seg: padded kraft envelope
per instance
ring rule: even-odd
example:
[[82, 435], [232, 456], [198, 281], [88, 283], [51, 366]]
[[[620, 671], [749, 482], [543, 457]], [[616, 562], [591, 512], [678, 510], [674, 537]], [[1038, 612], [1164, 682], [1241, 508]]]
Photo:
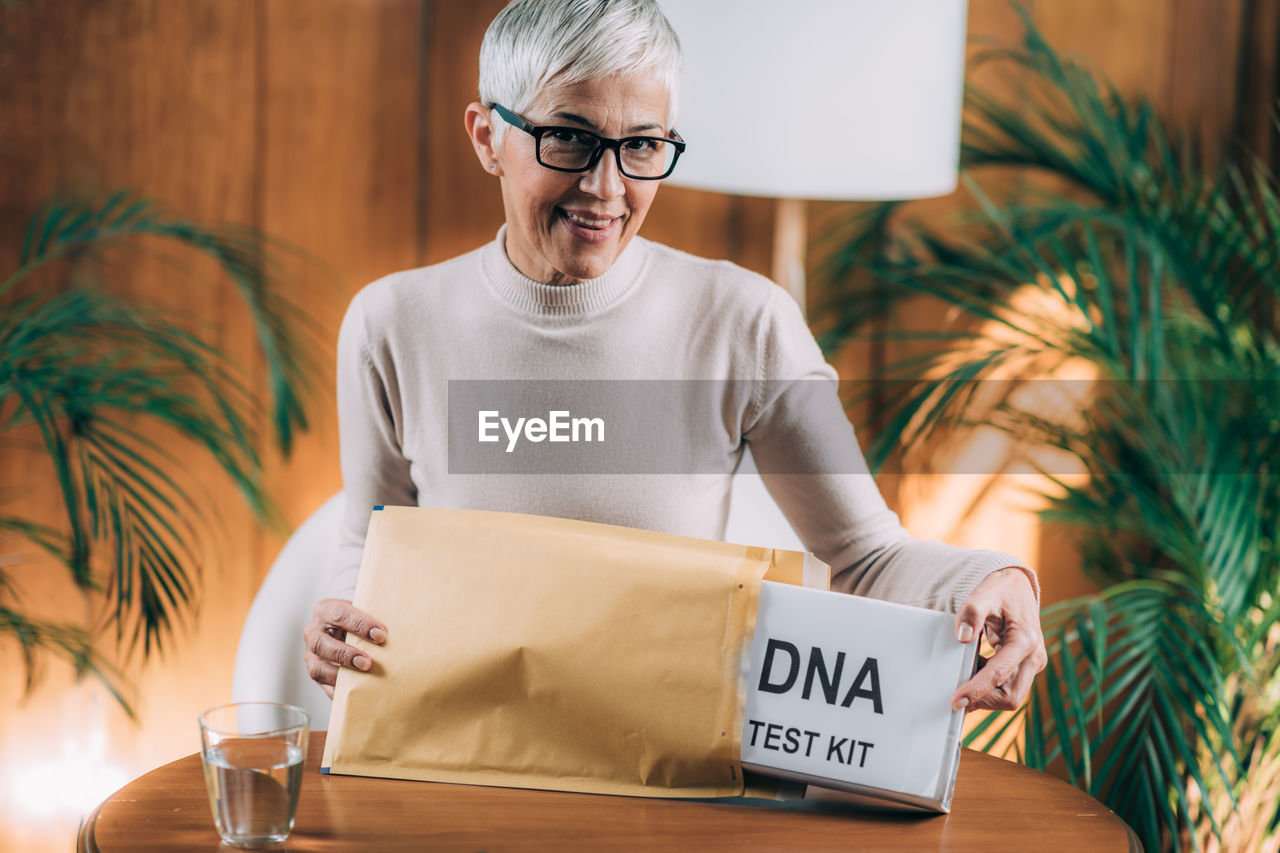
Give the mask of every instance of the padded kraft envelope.
[[323, 764], [332, 773], [461, 783], [668, 797], [736, 796], [744, 792], [740, 753], [744, 693], [741, 668], [754, 626], [761, 579], [826, 587], [827, 567], [803, 553], [743, 546], [594, 523], [509, 513], [389, 506], [373, 513], [353, 604], [386, 623], [389, 637], [381, 648], [351, 637], [376, 663], [368, 674], [344, 668], [339, 673]]

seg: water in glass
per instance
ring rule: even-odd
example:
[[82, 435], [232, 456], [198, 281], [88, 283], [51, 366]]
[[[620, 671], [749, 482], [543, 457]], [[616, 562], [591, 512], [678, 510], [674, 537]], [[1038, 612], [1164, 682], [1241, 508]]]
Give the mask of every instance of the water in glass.
[[206, 751], [204, 766], [210, 802], [218, 832], [228, 844], [240, 847], [267, 847], [284, 842], [292, 827], [302, 777], [304, 754], [300, 748], [282, 740], [270, 739], [226, 739]]

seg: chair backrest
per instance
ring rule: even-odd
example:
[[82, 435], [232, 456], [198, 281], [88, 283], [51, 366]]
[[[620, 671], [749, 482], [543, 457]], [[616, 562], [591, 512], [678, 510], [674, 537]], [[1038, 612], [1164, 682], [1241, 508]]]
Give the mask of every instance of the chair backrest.
[[[232, 687], [233, 701], [277, 701], [302, 707], [311, 714], [313, 730], [327, 729], [331, 701], [307, 675], [303, 662], [302, 633], [316, 601], [323, 597], [329, 562], [335, 549], [343, 511], [343, 496], [340, 492], [329, 499], [294, 532], [278, 556], [255, 597], [241, 633]], [[726, 542], [802, 550], [800, 539], [772, 499], [748, 456], [733, 481]]]
[[320, 687], [308, 677], [303, 660], [302, 631], [309, 619], [314, 605], [324, 594], [330, 561], [338, 542], [338, 531], [343, 512], [343, 494], [339, 492], [324, 503], [293, 533], [276, 559], [256, 595], [244, 624], [237, 653], [232, 690], [233, 701], [274, 701], [295, 705], [309, 711], [313, 731], [327, 729], [331, 702]]

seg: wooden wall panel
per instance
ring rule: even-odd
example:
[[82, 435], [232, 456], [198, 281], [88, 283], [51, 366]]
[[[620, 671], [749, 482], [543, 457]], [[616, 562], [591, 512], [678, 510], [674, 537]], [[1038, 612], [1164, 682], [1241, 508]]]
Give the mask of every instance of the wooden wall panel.
[[[5, 19], [10, 45], [22, 44], [25, 51], [9, 52], [2, 103], [18, 103], [30, 121], [5, 126], [4, 264], [14, 264], [15, 239], [31, 211], [48, 197], [130, 188], [176, 212], [206, 221], [253, 222], [255, 148], [253, 130], [255, 24], [251, 3], [204, 0], [180, 5], [156, 0], [112, 4], [86, 2], [18, 7]], [[212, 279], [212, 268], [156, 243], [192, 269], [193, 277], [176, 276], [170, 265], [148, 254], [122, 253], [107, 255], [113, 289], [175, 310], [179, 322], [201, 329], [226, 351], [246, 359], [253, 352], [233, 289]], [[249, 563], [257, 535], [230, 486], [219, 481], [213, 461], [195, 457], [186, 470], [192, 482], [206, 486], [211, 505], [221, 507], [225, 526], [214, 532], [208, 554], [220, 553], [231, 566]], [[14, 453], [12, 466], [35, 465], [31, 482], [48, 482], [43, 459]], [[241, 600], [252, 592], [250, 582], [235, 574], [219, 580]], [[87, 263], [70, 275], [93, 275], [95, 268]], [[60, 574], [41, 573], [41, 584]]]
[[504, 217], [498, 179], [485, 171], [476, 156], [464, 126], [465, 107], [478, 97], [478, 52], [485, 29], [506, 0], [477, 0], [473, 2], [450, 2], [439, 0], [431, 4], [426, 71], [428, 87], [425, 118], [425, 242], [424, 263], [440, 262], [492, 240]]
[[1061, 52], [1068, 52], [1078, 58], [1087, 58], [1089, 66], [1105, 75], [1123, 92], [1146, 94], [1159, 104], [1168, 96], [1172, 68], [1177, 7], [1182, 0], [1165, 0], [1161, 2], [1127, 2], [1123, 0], [1076, 0], [1067, 4], [1056, 0], [1038, 0], [1032, 8], [1034, 20], [1050, 43]]
[[[285, 515], [296, 525], [340, 487], [333, 385], [333, 348], [348, 301], [362, 286], [390, 272], [420, 264], [420, 145], [421, 65], [426, 8], [425, 0], [381, 0], [375, 3], [353, 3], [348, 0], [269, 0], [257, 6], [264, 34], [260, 48], [258, 142], [263, 163], [258, 191], [261, 226], [270, 234], [312, 255], [312, 263], [290, 265], [289, 275], [298, 281], [303, 307], [318, 331], [315, 340], [322, 348], [313, 399], [314, 432], [302, 438], [291, 460], [271, 469]], [[264, 548], [258, 568], [264, 572], [281, 543], [273, 537]]]
[[[254, 222], [257, 151], [254, 135], [257, 24], [250, 0], [135, 0], [111, 2], [17, 3], [2, 14], [0, 115], [4, 115], [0, 260], [11, 269], [22, 224], [36, 204], [51, 196], [131, 188], [177, 212], [204, 221]], [[0, 712], [1, 780], [12, 787], [30, 773], [91, 778], [96, 767], [127, 768], [130, 774], [190, 749], [194, 714], [227, 695], [234, 633], [256, 588], [256, 577], [243, 569], [255, 563], [260, 535], [232, 488], [218, 478], [215, 465], [156, 433], [170, 451], [189, 460], [185, 473], [204, 490], [205, 505], [223, 520], [207, 542], [206, 558], [219, 557], [204, 577], [201, 621], [180, 631], [162, 663], [128, 669], [138, 686], [142, 726], [128, 723], [99, 688], [70, 686], [65, 668], [48, 667], [49, 686], [21, 705], [18, 667], [5, 667]], [[253, 353], [241, 310], [230, 288], [212, 278], [212, 268], [173, 252], [195, 275], [181, 279], [156, 258], [131, 254], [108, 256], [119, 289], [179, 311], [182, 323], [201, 327], [223, 349], [241, 358]], [[73, 833], [77, 815], [59, 809], [58, 802], [77, 789], [51, 786], [49, 812], [22, 804], [20, 789], [0, 794], [0, 849], [65, 849], [69, 842], [47, 833]], [[94, 617], [58, 570], [34, 562], [17, 570], [27, 602], [44, 615], [59, 618]], [[57, 506], [42, 460], [4, 448], [4, 498], [22, 482], [24, 505], [43, 509]], [[13, 642], [3, 640], [3, 652], [13, 661]], [[62, 286], [52, 277], [44, 286]]]
[[1162, 103], [1165, 115], [1179, 117], [1186, 130], [1202, 144], [1206, 162], [1216, 162], [1223, 154], [1232, 133], [1236, 99], [1228, 94], [1233, 92], [1237, 81], [1245, 0], [1179, 0], [1174, 18], [1168, 89]]
[[[0, 44], [0, 114], [4, 114], [0, 254], [13, 262], [21, 223], [34, 205], [51, 194], [129, 187], [197, 220], [257, 224], [316, 259], [288, 270], [330, 348], [350, 293], [373, 277], [418, 263], [419, 119], [422, 0], [380, 0], [376, 3], [129, 0], [25, 3], [3, 16], [4, 42]], [[19, 762], [38, 772], [44, 759], [79, 747], [86, 761], [135, 773], [192, 750], [195, 714], [228, 698], [238, 629], [280, 540], [262, 533], [212, 464], [183, 453], [214, 512], [223, 518], [208, 551], [219, 558], [206, 575], [199, 622], [181, 634], [164, 659], [129, 671], [138, 687], [140, 726], [126, 722], [98, 687], [72, 687], [59, 667], [49, 668], [47, 686], [24, 705], [0, 704], [0, 763]], [[155, 261], [125, 261], [117, 266], [131, 283], [127, 292], [177, 308], [238, 359], [257, 361], [253, 339], [237, 299], [204, 265], [196, 264], [197, 287], [174, 288], [174, 277]], [[338, 485], [331, 360], [323, 358], [312, 415], [320, 435], [304, 441], [292, 466], [275, 469], [274, 490], [291, 519], [300, 520]], [[0, 808], [0, 849], [66, 849], [74, 832], [76, 815], [30, 813], [6, 795]], [[77, 594], [51, 574], [23, 585], [35, 608], [67, 619], [85, 611]], [[5, 482], [47, 482], [47, 472], [7, 453], [1, 466]], [[4, 670], [4, 696], [20, 695], [20, 673], [13, 666]], [[56, 491], [43, 488], [23, 500], [57, 509]]]
[[0, 97], [4, 98], [5, 120], [0, 137], [5, 167], [0, 172], [0, 198], [8, 234], [11, 215], [24, 213], [28, 203], [54, 192], [91, 191], [125, 182], [145, 193], [165, 198], [194, 216], [243, 218], [251, 213], [253, 146], [251, 112], [253, 100], [255, 24], [250, 0], [207, 0], [97, 3], [78, 0], [63, 3], [35, 2], [16, 4], [4, 16], [4, 40], [0, 45]]
[[740, 199], [721, 194], [672, 186], [664, 186], [659, 189], [640, 232], [645, 237], [701, 256], [725, 258], [729, 256], [732, 242], [729, 230], [734, 211], [741, 203]]
[[1240, 142], [1244, 161], [1251, 154], [1260, 158], [1273, 174], [1280, 172], [1280, 157], [1275, 130], [1277, 111], [1277, 98], [1280, 93], [1280, 64], [1275, 47], [1280, 41], [1280, 3], [1264, 2], [1246, 2], [1241, 22], [1240, 53], [1234, 98], [1233, 135]]

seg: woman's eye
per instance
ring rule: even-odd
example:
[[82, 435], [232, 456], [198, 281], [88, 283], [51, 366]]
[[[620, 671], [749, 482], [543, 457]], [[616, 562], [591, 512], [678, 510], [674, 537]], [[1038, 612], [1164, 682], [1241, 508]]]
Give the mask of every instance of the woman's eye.
[[660, 144], [660, 140], [636, 137], [624, 140], [624, 145], [628, 150], [647, 153], [656, 151]]
[[587, 146], [593, 145], [593, 140], [589, 135], [566, 128], [558, 128], [548, 132], [547, 135], [550, 139], [558, 143]]

